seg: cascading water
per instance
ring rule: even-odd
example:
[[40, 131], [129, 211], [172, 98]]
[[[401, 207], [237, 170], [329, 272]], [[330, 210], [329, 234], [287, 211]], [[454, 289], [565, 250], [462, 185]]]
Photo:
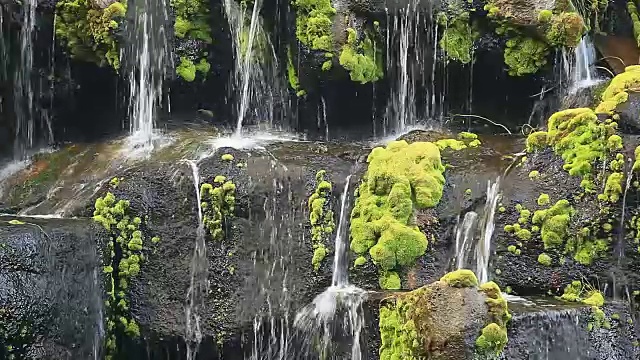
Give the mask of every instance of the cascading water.
[[[391, 92], [386, 111], [384, 126], [384, 135], [390, 130], [397, 132], [405, 132], [421, 120], [429, 118], [433, 119], [442, 117], [445, 99], [443, 90], [446, 86], [446, 79], [438, 79], [435, 73], [439, 70], [443, 70], [446, 76], [446, 62], [438, 62], [439, 48], [437, 44], [438, 30], [438, 24], [432, 18], [432, 9], [425, 11], [421, 7], [420, 0], [410, 0], [407, 5], [391, 16], [387, 11], [387, 22], [389, 27], [386, 40], [387, 52], [386, 72], [388, 77], [396, 80], [391, 85]], [[445, 80], [442, 84], [438, 80]]]
[[260, 16], [261, 0], [254, 1], [249, 18], [244, 3], [240, 4], [233, 0], [224, 0], [225, 13], [229, 23], [233, 41], [235, 68], [233, 83], [230, 87], [230, 96], [236, 100], [232, 101], [237, 118], [235, 132], [235, 136], [241, 136], [243, 126], [260, 122], [266, 123], [271, 127], [279, 122], [278, 115], [279, 107], [286, 107], [286, 92], [278, 72], [278, 62], [273, 45], [263, 26]]
[[167, 39], [166, 28], [168, 23], [167, 6], [165, 0], [135, 0], [129, 2], [128, 10], [133, 19], [127, 23], [128, 46], [127, 51], [124, 55], [128, 70], [129, 82], [129, 107], [130, 141], [133, 146], [148, 149], [153, 149], [154, 130], [163, 96], [163, 83], [168, 68], [172, 68], [170, 52]]
[[570, 67], [571, 78], [570, 83], [570, 92], [575, 92], [580, 89], [593, 86], [601, 81], [596, 76], [594, 64], [596, 60], [596, 52], [593, 44], [588, 35], [584, 36], [574, 51], [573, 57], [573, 61]]
[[[360, 343], [360, 335], [364, 321], [362, 305], [367, 295], [365, 291], [350, 284], [348, 278], [348, 249], [346, 225], [348, 221], [348, 210], [349, 190], [351, 175], [346, 178], [346, 182], [341, 199], [341, 205], [339, 222], [335, 240], [335, 244], [332, 281], [331, 286], [315, 298], [312, 303], [303, 308], [296, 316], [294, 325], [303, 332], [303, 337], [307, 339], [305, 346], [319, 345], [312, 350], [320, 351], [320, 358], [326, 358], [331, 350], [336, 351], [337, 346], [330, 346], [335, 331], [344, 332], [341, 334], [349, 336], [351, 341], [350, 354], [344, 358], [359, 360], [363, 358]], [[318, 335], [318, 331], [323, 332], [320, 339], [314, 338], [320, 343], [314, 342], [312, 338]], [[343, 314], [342, 318], [336, 317]], [[308, 353], [312, 349], [307, 349]]]
[[190, 284], [187, 294], [185, 309], [185, 341], [187, 345], [187, 360], [195, 359], [199, 346], [202, 340], [202, 333], [200, 323], [201, 316], [200, 311], [203, 306], [204, 300], [209, 288], [208, 277], [208, 261], [206, 255], [205, 230], [201, 206], [200, 185], [200, 179], [198, 166], [197, 162], [190, 160], [184, 160], [191, 168], [196, 195], [198, 211], [198, 225], [193, 256], [191, 261]]
[[480, 285], [489, 281], [489, 262], [491, 246], [491, 241], [495, 226], [495, 213], [500, 197], [499, 189], [500, 187], [500, 177], [498, 177], [495, 182], [491, 183], [489, 180], [487, 184], [486, 202], [484, 207], [483, 216], [480, 223], [481, 235], [478, 243], [476, 247], [476, 272]]
[[[42, 124], [36, 122], [37, 112], [35, 108], [34, 97], [34, 91], [32, 81], [34, 61], [34, 44], [36, 17], [37, 0], [26, 0], [22, 2], [22, 23], [19, 35], [20, 50], [19, 55], [20, 55], [14, 75], [14, 93], [13, 91], [15, 118], [16, 118], [15, 127], [14, 156], [22, 159], [27, 156], [27, 151], [33, 148], [36, 144], [36, 136], [37, 126], [44, 128], [51, 128], [47, 118], [42, 118]], [[51, 133], [49, 130], [49, 138]]]
[[455, 244], [456, 244], [455, 263], [456, 269], [461, 269], [465, 267], [471, 250], [476, 221], [478, 216], [476, 212], [470, 211], [465, 214], [462, 223], [457, 224]]

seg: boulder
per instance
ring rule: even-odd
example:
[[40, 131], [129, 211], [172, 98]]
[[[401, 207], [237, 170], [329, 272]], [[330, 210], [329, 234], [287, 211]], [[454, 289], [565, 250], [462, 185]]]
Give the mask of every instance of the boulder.
[[104, 330], [102, 320], [104, 297], [101, 250], [105, 234], [89, 220], [14, 218], [3, 217], [0, 221], [0, 358], [59, 359], [84, 359], [100, 357]]

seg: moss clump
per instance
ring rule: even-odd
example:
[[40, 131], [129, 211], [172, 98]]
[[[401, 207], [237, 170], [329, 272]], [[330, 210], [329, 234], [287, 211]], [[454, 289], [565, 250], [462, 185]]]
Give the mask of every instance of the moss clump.
[[549, 141], [547, 132], [543, 131], [539, 131], [531, 133], [527, 138], [526, 147], [528, 152], [532, 152], [543, 148], [547, 146]]
[[366, 264], [367, 260], [364, 256], [359, 256], [359, 257], [355, 259], [354, 264], [355, 267], [362, 266]]
[[301, 43], [313, 50], [321, 50], [331, 52], [333, 51], [332, 17], [336, 14], [336, 10], [332, 6], [330, 0], [292, 0], [292, 4], [296, 10], [296, 36]]
[[476, 276], [473, 271], [465, 269], [460, 269], [448, 273], [443, 276], [440, 280], [446, 283], [450, 286], [455, 287], [472, 287], [478, 285], [478, 281]]
[[115, 2], [104, 9], [100, 9], [93, 6], [90, 0], [60, 0], [56, 4], [55, 35], [60, 39], [70, 52], [72, 57], [81, 60], [95, 63], [101, 66], [109, 65], [116, 69], [120, 67], [119, 56], [119, 47], [114, 34], [126, 12], [126, 5], [122, 2]]
[[469, 13], [465, 11], [449, 20], [446, 16], [440, 16], [439, 19], [440, 24], [446, 26], [439, 43], [439, 45], [449, 58], [460, 62], [464, 64], [469, 64], [472, 60], [472, 52], [474, 41], [478, 37], [478, 33], [469, 25]]
[[234, 160], [234, 156], [231, 154], [224, 154], [221, 156], [221, 160], [224, 161], [229, 161], [229, 162]]
[[212, 239], [221, 241], [224, 237], [224, 232], [223, 227], [225, 219], [233, 215], [235, 210], [235, 195], [236, 187], [234, 183], [230, 181], [226, 181], [223, 183], [214, 181], [214, 184], [205, 183], [201, 185], [200, 189], [201, 205], [203, 216], [203, 221], [204, 225]]
[[454, 139], [443, 139], [436, 141], [436, 145], [441, 151], [450, 148], [455, 151], [457, 151], [468, 148], [467, 147], [467, 145], [462, 141]]
[[539, 171], [535, 170], [534, 170], [529, 173], [529, 178], [532, 180], [538, 178], [540, 174], [539, 175]]
[[517, 238], [521, 240], [526, 241], [531, 239], [532, 235], [530, 231], [526, 229], [520, 229], [515, 233]]
[[461, 132], [458, 134], [458, 138], [462, 140], [470, 140], [470, 141], [478, 139], [478, 135], [474, 133], [468, 132]]
[[444, 167], [441, 162], [440, 153], [436, 145], [428, 142], [417, 142], [409, 145], [406, 141], [395, 141], [388, 144], [386, 148], [376, 147], [368, 156], [368, 169], [358, 190], [358, 197], [351, 215], [350, 233], [351, 237], [351, 250], [360, 255], [364, 254], [368, 251], [374, 261], [384, 272], [403, 266], [410, 266], [425, 252], [427, 245], [426, 237], [415, 224], [414, 210], [435, 207], [441, 199], [444, 183]]
[[341, 52], [339, 60], [340, 64], [349, 72], [351, 80], [363, 84], [376, 81], [382, 78], [384, 73], [382, 63], [382, 56], [381, 47], [376, 45], [375, 39], [369, 33], [365, 32], [364, 38], [359, 41], [357, 31], [351, 28], [347, 28], [348, 39]]
[[502, 296], [500, 289], [496, 283], [491, 282], [480, 285], [480, 289], [487, 297], [486, 302], [488, 306], [489, 310], [490, 323], [484, 327], [481, 334], [476, 340], [476, 348], [480, 354], [486, 355], [491, 354], [499, 355], [506, 345], [508, 340], [506, 327], [511, 318], [506, 300]]
[[[106, 359], [112, 359], [117, 348], [116, 343], [117, 339], [116, 331], [120, 331], [129, 337], [140, 337], [140, 331], [136, 321], [130, 317], [126, 290], [131, 279], [139, 274], [144, 257], [142, 252], [145, 238], [143, 234], [143, 222], [141, 218], [133, 215], [129, 200], [117, 199], [112, 192], [107, 192], [104, 196], [96, 199], [93, 215], [93, 220], [102, 225], [109, 234], [108, 253], [104, 255], [105, 260], [103, 272], [107, 278], [108, 284], [106, 306]], [[112, 181], [110, 185], [115, 189], [120, 184]]]
[[379, 279], [379, 284], [382, 289], [397, 290], [401, 289], [401, 281], [399, 276], [396, 272], [392, 271], [388, 271], [383, 273], [383, 274]]
[[504, 52], [504, 60], [509, 69], [509, 75], [516, 76], [521, 76], [535, 73], [543, 66], [547, 63], [548, 48], [546, 44], [537, 40], [526, 37], [518, 36], [507, 40]]
[[545, 249], [550, 249], [559, 247], [567, 236], [570, 219], [573, 213], [573, 209], [570, 205], [568, 201], [563, 199], [558, 201], [558, 202], [548, 209], [536, 211], [532, 219], [533, 224], [540, 225], [541, 227], [541, 236]]
[[622, 185], [624, 174], [620, 172], [612, 172], [608, 177], [606, 181], [605, 186], [604, 193], [598, 195], [598, 199], [602, 201], [608, 201], [612, 203], [618, 202], [623, 191]]
[[550, 23], [545, 35], [549, 44], [555, 47], [564, 46], [573, 48], [577, 46], [582, 38], [583, 33], [587, 30], [583, 18], [576, 12], [563, 12], [550, 18]]
[[633, 34], [637, 44], [640, 48], [640, 18], [638, 14], [637, 8], [634, 2], [632, 1], [628, 1], [627, 4], [627, 11], [631, 18], [633, 26]]
[[324, 244], [318, 244], [315, 248], [312, 259], [312, 264], [315, 271], [318, 271], [320, 267], [322, 262], [326, 256], [327, 254], [327, 250]]
[[538, 197], [537, 202], [537, 204], [540, 206], [545, 206], [549, 204], [550, 202], [550, 198], [548, 194], [543, 193]]
[[608, 86], [601, 95], [601, 103], [596, 107], [595, 112], [598, 113], [612, 114], [618, 105], [627, 101], [628, 97], [628, 92], [631, 90], [637, 90], [640, 86], [640, 66], [628, 66], [623, 73], [620, 73], [611, 80]]
[[562, 300], [574, 302], [580, 302], [591, 306], [592, 312], [591, 319], [588, 324], [588, 331], [602, 327], [608, 328], [610, 325], [606, 318], [604, 313], [601, 308], [604, 304], [605, 300], [601, 292], [589, 286], [584, 284], [580, 281], [573, 281], [565, 287], [564, 292], [560, 297]]
[[288, 59], [287, 70], [289, 85], [296, 93], [298, 97], [306, 95], [306, 91], [300, 88], [299, 80], [296, 69], [293, 63], [293, 58], [290, 47], [288, 50]]
[[388, 305], [380, 307], [379, 330], [380, 328], [381, 343], [379, 351], [381, 360], [403, 359], [410, 360], [416, 360], [418, 355], [419, 342], [417, 330], [414, 322], [411, 318], [412, 313], [412, 307], [410, 301], [406, 301], [400, 296], [393, 305]]
[[538, 21], [542, 23], [545, 23], [550, 21], [553, 15], [553, 13], [551, 10], [545, 9], [543, 10], [541, 10], [538, 15]]
[[548, 267], [552, 265], [552, 260], [550, 256], [545, 253], [541, 253], [538, 257], [538, 262], [543, 265]]
[[[211, 34], [209, 10], [208, 3], [204, 0], [171, 0], [170, 3], [175, 16], [174, 30], [175, 36], [179, 39], [183, 39], [192, 42], [201, 42], [205, 44], [211, 44], [213, 41]], [[178, 47], [176, 52], [180, 59], [176, 69], [176, 74], [186, 81], [191, 82], [195, 80], [197, 73], [201, 73], [205, 78], [210, 69], [210, 65], [206, 58], [206, 52], [198, 53], [194, 53], [182, 47]]]
[[333, 233], [335, 226], [333, 215], [333, 211], [329, 209], [330, 202], [329, 199], [332, 189], [332, 184], [325, 180], [326, 171], [321, 170], [316, 173], [316, 189], [311, 195], [308, 200], [308, 208], [310, 212], [309, 218], [311, 227], [312, 238], [312, 242], [314, 250], [313, 264], [317, 271], [327, 252], [325, 244], [329, 236]]
[[632, 169], [632, 171], [636, 172], [640, 172], [640, 146], [638, 146], [634, 151], [634, 157], [635, 157]]

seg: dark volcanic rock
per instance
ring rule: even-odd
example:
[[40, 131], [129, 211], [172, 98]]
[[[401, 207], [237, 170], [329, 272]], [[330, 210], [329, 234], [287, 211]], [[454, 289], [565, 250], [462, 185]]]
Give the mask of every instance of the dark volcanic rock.
[[87, 359], [99, 356], [101, 347], [103, 290], [102, 286], [101, 245], [101, 231], [88, 220], [72, 220], [21, 218], [22, 224], [9, 224], [10, 218], [2, 218], [0, 225], [0, 359]]

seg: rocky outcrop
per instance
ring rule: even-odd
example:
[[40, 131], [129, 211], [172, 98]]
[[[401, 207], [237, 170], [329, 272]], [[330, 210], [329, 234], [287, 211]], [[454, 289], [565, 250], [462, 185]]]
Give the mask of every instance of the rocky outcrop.
[[105, 294], [102, 279], [102, 246], [105, 240], [103, 232], [89, 220], [70, 220], [2, 217], [0, 228], [0, 357], [7, 359], [86, 359], [101, 355], [103, 335], [102, 313]]

